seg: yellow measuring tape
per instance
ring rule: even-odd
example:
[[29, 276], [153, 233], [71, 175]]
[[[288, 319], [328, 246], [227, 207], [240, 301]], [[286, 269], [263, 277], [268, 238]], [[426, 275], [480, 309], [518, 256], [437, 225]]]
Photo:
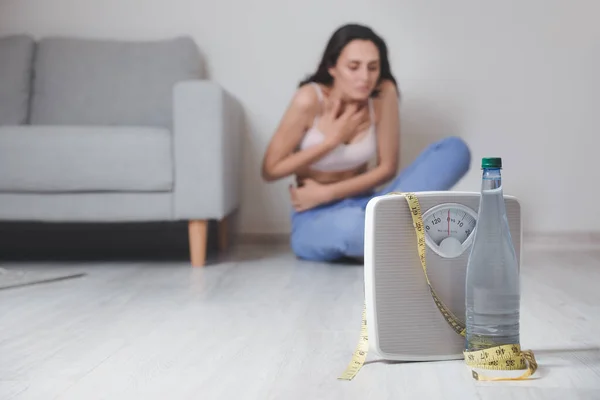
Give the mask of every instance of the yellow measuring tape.
[[[519, 377], [489, 377], [483, 376], [472, 370], [473, 378], [480, 381], [523, 380], [534, 374], [537, 369], [537, 363], [531, 350], [522, 351], [519, 344], [509, 344], [496, 346], [474, 351], [464, 351], [465, 362], [471, 368], [508, 371], [517, 370], [527, 370]], [[417, 197], [414, 193], [399, 193], [395, 192], [389, 194], [402, 194], [407, 200], [411, 213], [417, 237], [418, 251], [421, 263], [432, 298], [444, 318], [456, 333], [464, 337], [466, 333], [465, 324], [452, 313], [436, 294], [430, 282], [427, 272], [425, 255], [426, 245], [420, 204]], [[366, 314], [366, 307], [363, 307], [360, 339], [349, 365], [339, 379], [344, 380], [352, 380], [364, 364], [369, 347]], [[486, 345], [482, 342], [481, 347]]]

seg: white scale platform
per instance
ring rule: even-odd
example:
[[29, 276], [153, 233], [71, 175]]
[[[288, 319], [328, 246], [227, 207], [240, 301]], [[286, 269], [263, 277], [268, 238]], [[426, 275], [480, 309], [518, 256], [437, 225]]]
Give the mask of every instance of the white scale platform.
[[[410, 361], [425, 361], [463, 359], [464, 338], [452, 330], [432, 300], [419, 259], [416, 235], [407, 201], [400, 193], [373, 198], [366, 208], [364, 276], [367, 319], [370, 351], [387, 360]], [[464, 321], [465, 309], [465, 275], [474, 230], [476, 226], [480, 194], [476, 192], [417, 192], [425, 226], [427, 271], [434, 290], [453, 313]], [[522, 221], [520, 204], [515, 197], [504, 195], [508, 221], [519, 264], [521, 264]]]

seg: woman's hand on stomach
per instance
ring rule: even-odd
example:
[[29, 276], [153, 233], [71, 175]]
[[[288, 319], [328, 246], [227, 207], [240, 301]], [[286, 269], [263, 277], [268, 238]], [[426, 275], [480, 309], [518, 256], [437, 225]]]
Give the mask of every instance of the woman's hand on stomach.
[[330, 202], [334, 200], [334, 194], [331, 188], [333, 184], [353, 177], [358, 175], [366, 170], [366, 165], [353, 170], [337, 172], [329, 172], [312, 170], [308, 169], [296, 177], [296, 185], [290, 185], [289, 189], [291, 202], [297, 212], [301, 212]]
[[303, 169], [296, 175], [296, 183], [298, 187], [302, 186], [303, 180], [310, 179], [322, 184], [330, 184], [339, 182], [351, 178], [367, 171], [367, 164], [364, 165], [354, 169], [342, 171], [323, 171], [312, 169], [309, 167]]

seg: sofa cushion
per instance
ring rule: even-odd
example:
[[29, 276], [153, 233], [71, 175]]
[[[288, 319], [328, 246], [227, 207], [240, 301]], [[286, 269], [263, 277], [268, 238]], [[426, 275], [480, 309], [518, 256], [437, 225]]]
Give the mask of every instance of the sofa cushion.
[[0, 126], [0, 191], [9, 192], [71, 192], [94, 191], [127, 191], [131, 192], [170, 191], [173, 186], [173, 170], [171, 136], [167, 130], [157, 128], [123, 127], [45, 126]]
[[86, 125], [118, 125], [163, 127], [171, 130], [172, 120], [173, 85], [179, 81], [202, 78], [203, 72], [199, 50], [191, 38], [181, 37], [165, 40], [135, 42], [98, 39], [49, 37], [39, 40], [35, 64], [35, 74], [31, 121], [33, 124]]
[[29, 103], [29, 95], [31, 84], [31, 75], [33, 59], [35, 47], [34, 39], [25, 35], [12, 35], [0, 38], [0, 125], [15, 125], [27, 123]]

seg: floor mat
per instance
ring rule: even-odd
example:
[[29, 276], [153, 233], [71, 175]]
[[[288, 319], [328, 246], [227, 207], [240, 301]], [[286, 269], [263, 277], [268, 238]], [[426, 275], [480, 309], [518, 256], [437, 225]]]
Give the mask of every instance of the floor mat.
[[55, 282], [69, 279], [73, 279], [85, 276], [87, 274], [77, 271], [39, 270], [12, 270], [0, 268], [0, 290], [20, 287], [48, 283]]

